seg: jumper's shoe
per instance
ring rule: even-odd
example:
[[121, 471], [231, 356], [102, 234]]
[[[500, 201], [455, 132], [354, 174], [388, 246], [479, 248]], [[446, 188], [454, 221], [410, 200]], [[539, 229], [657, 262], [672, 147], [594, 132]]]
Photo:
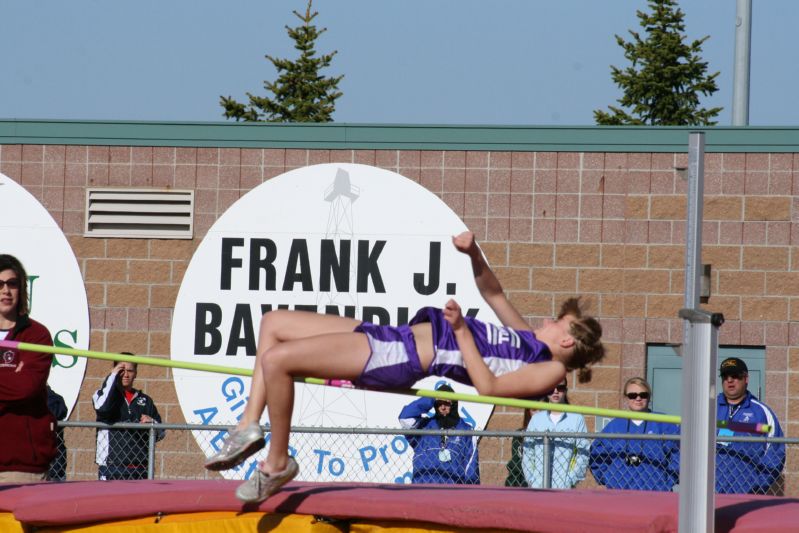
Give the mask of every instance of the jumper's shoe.
[[215, 454], [207, 459], [204, 465], [206, 469], [214, 471], [226, 470], [237, 466], [243, 462], [250, 456], [265, 447], [264, 434], [262, 428], [256, 423], [252, 423], [239, 430], [231, 429], [220, 450]]
[[292, 480], [298, 474], [299, 468], [294, 458], [289, 457], [286, 467], [283, 471], [271, 474], [266, 474], [257, 468], [251, 477], [237, 488], [236, 493], [236, 497], [244, 503], [258, 503], [262, 502], [275, 493], [285, 484]]

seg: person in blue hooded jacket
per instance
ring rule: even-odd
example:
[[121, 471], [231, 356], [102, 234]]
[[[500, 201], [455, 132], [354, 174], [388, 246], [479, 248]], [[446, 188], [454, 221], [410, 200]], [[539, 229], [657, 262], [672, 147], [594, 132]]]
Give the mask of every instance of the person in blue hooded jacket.
[[[734, 442], [717, 440], [716, 463], [716, 492], [724, 493], [768, 494], [770, 488], [779, 477], [785, 464], [785, 445], [764, 440], [756, 442]], [[748, 368], [740, 358], [731, 357], [724, 360], [720, 366], [723, 392], [718, 395], [717, 420], [737, 423], [766, 424], [770, 427], [766, 437], [782, 437], [783, 435], [778, 419], [771, 409], [748, 391]], [[718, 437], [741, 436], [753, 436], [752, 433], [734, 431], [729, 428], [718, 429]]]
[[[592, 444], [590, 458], [590, 468], [597, 483], [611, 489], [621, 489], [659, 491], [672, 491], [679, 480], [679, 440], [610, 439], [598, 438]], [[608, 434], [651, 434], [674, 435], [679, 434], [678, 426], [666, 423], [615, 418], [601, 432]], [[632, 411], [649, 412], [649, 401], [651, 397], [651, 387], [643, 378], [635, 377], [625, 382], [624, 393], [628, 407]]]
[[[406, 435], [407, 440], [414, 451], [412, 483], [447, 484], [480, 484], [476, 437], [466, 436], [424, 435]], [[399, 417], [400, 424], [406, 429], [437, 429], [472, 430], [472, 426], [460, 418], [458, 411], [458, 402], [443, 399], [421, 398], [405, 406], [401, 411]], [[441, 384], [435, 390], [454, 392], [448, 384]], [[433, 409], [432, 416], [427, 415]]]

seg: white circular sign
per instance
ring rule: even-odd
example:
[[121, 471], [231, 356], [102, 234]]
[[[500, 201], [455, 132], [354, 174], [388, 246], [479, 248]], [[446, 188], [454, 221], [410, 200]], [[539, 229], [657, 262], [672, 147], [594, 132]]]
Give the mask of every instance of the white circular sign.
[[[370, 166], [351, 164], [325, 164], [296, 169], [263, 183], [238, 200], [213, 225], [197, 249], [184, 276], [174, 310], [171, 347], [173, 360], [253, 369], [260, 316], [269, 309], [286, 308], [344, 315], [381, 324], [406, 323], [421, 306], [441, 306], [454, 297], [468, 313], [489, 322], [497, 320], [475, 286], [469, 258], [453, 248], [451, 237], [467, 229], [457, 215], [433, 193], [399, 174]], [[359, 435], [357, 439], [332, 435], [292, 434], [291, 446], [301, 465], [316, 464], [316, 469], [302, 468], [301, 479], [394, 482], [409, 482], [412, 452], [402, 436]], [[298, 384], [292, 426], [397, 428], [399, 411], [413, 396]], [[178, 398], [187, 423], [232, 424], [242, 415], [250, 384], [249, 378], [175, 369], [174, 378]], [[460, 415], [482, 430], [493, 408], [489, 405], [460, 403]], [[195, 436], [207, 456], [218, 449], [225, 435], [221, 432], [211, 437], [198, 432]], [[249, 477], [262, 453], [226, 475], [231, 478]], [[431, 389], [443, 378], [427, 377], [415, 386]], [[451, 382], [455, 391], [475, 393], [473, 388]]]
[[[3, 202], [4, 215], [0, 219], [0, 248], [2, 252], [13, 255], [21, 261], [28, 275], [28, 287], [30, 303], [30, 316], [47, 327], [51, 334], [56, 347], [88, 349], [90, 336], [88, 302], [81, 272], [72, 249], [63, 233], [44, 206], [25, 189], [7, 176], [0, 174], [0, 198]], [[53, 390], [63, 396], [69, 412], [74, 407], [82, 384], [86, 366], [86, 358], [55, 354], [48, 382]]]

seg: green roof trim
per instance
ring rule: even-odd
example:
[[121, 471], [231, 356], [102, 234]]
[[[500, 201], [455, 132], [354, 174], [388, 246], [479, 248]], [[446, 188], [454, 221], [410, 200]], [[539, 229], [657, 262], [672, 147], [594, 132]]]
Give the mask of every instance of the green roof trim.
[[687, 152], [688, 134], [695, 131], [705, 132], [706, 152], [724, 152], [799, 153], [799, 127], [708, 127], [704, 128], [633, 126], [536, 126], [349, 124], [340, 123], [306, 124], [186, 122], [81, 121], [0, 119], [0, 144], [209, 147], [328, 149], [365, 149], [583, 152]]

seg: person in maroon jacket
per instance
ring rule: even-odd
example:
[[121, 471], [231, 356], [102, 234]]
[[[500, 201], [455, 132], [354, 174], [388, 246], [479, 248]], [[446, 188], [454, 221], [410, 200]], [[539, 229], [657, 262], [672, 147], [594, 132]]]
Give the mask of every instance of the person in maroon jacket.
[[[47, 381], [53, 356], [15, 349], [0, 350], [0, 433], [2, 440], [0, 447], [0, 483], [25, 483], [45, 480], [50, 463], [56, 455], [55, 434], [55, 420], [47, 406]], [[0, 335], [7, 340], [40, 344], [52, 345], [52, 338], [47, 328], [29, 317], [27, 276], [24, 268], [18, 259], [10, 255], [0, 253]]]

